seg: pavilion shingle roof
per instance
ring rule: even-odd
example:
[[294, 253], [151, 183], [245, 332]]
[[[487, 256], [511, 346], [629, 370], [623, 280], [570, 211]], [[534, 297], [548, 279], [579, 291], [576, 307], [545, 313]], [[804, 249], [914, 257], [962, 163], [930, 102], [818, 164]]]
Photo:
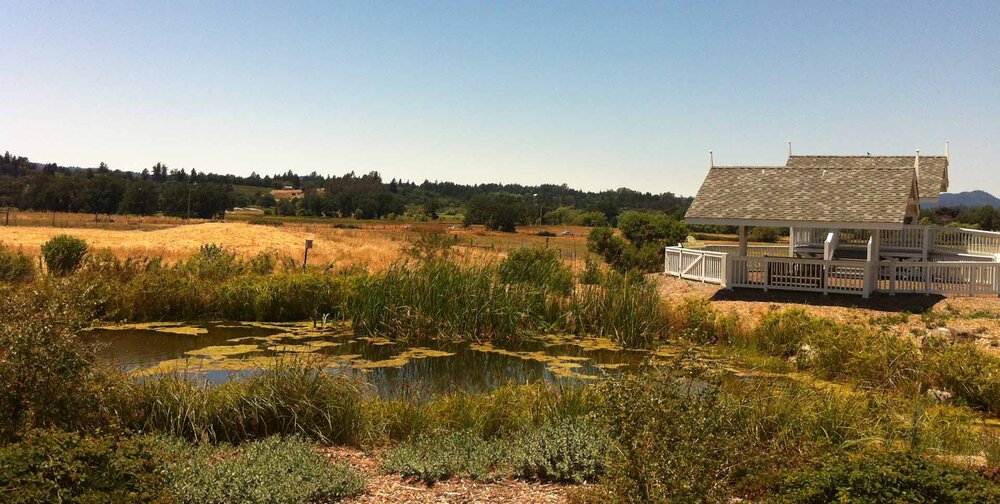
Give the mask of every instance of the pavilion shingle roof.
[[862, 162], [853, 167], [841, 162], [838, 168], [816, 167], [712, 167], [686, 215], [686, 219], [693, 221], [733, 220], [750, 221], [810, 221], [860, 223], [903, 224], [907, 213], [914, 177], [911, 157], [910, 165], [897, 167], [881, 165], [876, 172]]
[[[790, 156], [786, 164], [787, 168], [858, 169], [898, 169], [907, 168], [911, 170], [914, 166], [915, 156]], [[947, 191], [948, 183], [947, 178], [948, 160], [947, 156], [925, 156], [921, 155], [919, 165], [918, 186], [921, 199], [938, 199], [940, 192]]]

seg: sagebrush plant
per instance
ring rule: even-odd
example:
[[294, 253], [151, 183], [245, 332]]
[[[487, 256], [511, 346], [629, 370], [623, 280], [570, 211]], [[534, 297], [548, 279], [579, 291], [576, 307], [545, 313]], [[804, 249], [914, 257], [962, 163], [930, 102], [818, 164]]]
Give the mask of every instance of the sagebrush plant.
[[364, 478], [346, 463], [332, 463], [319, 453], [313, 444], [296, 438], [284, 438], [273, 436], [262, 440], [243, 444], [236, 447], [204, 445], [183, 449], [178, 453], [177, 460], [167, 465], [163, 472], [173, 501], [186, 504], [296, 504], [306, 502], [328, 502], [363, 493], [365, 487]]
[[35, 269], [34, 262], [31, 257], [19, 250], [10, 249], [4, 246], [0, 242], [0, 283], [25, 283], [34, 279], [35, 273]]
[[74, 272], [81, 266], [89, 248], [86, 242], [79, 238], [63, 234], [54, 237], [41, 246], [41, 251], [47, 268], [50, 273], [57, 276], [63, 276]]
[[512, 439], [509, 461], [514, 475], [521, 478], [542, 481], [580, 484], [597, 482], [604, 472], [607, 460], [611, 455], [613, 445], [606, 431], [594, 422], [584, 417], [569, 417], [555, 420]]
[[486, 440], [469, 430], [430, 437], [423, 437], [403, 443], [390, 449], [385, 453], [382, 464], [383, 470], [428, 483], [434, 483], [441, 480], [458, 477], [482, 480], [494, 480], [503, 476], [506, 451], [498, 442]]

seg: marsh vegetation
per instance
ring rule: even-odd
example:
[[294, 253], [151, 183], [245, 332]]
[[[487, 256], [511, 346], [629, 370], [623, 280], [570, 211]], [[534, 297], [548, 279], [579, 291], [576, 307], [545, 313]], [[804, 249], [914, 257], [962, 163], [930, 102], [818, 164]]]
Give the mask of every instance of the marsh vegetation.
[[[596, 268], [573, 272], [550, 251], [521, 251], [493, 261], [464, 262], [447, 243], [424, 242], [392, 267], [374, 273], [359, 268], [309, 269], [286, 267], [273, 257], [240, 258], [220, 247], [206, 246], [189, 258], [167, 265], [153, 258], [122, 259], [93, 250], [62, 276], [33, 272], [4, 279], [0, 301], [0, 491], [33, 499], [84, 502], [123, 499], [190, 502], [295, 502], [332, 500], [364, 491], [363, 474], [317, 455], [317, 445], [360, 447], [377, 460], [381, 471], [431, 483], [456, 477], [485, 482], [510, 478], [567, 484], [575, 502], [725, 502], [734, 497], [757, 501], [820, 502], [842, 499], [881, 502], [988, 502], [1000, 499], [996, 478], [1000, 457], [995, 418], [1000, 412], [1000, 359], [971, 344], [934, 337], [900, 338], [875, 324], [837, 323], [800, 310], [774, 310], [759, 318], [721, 311], [707, 301], [666, 302], [642, 276]], [[628, 355], [626, 368], [593, 371], [597, 380], [515, 379], [480, 388], [444, 387], [424, 393], [384, 394], [371, 385], [380, 369], [404, 369], [410, 362], [443, 362], [459, 350], [512, 362], [532, 362], [555, 377], [555, 368], [578, 370], [614, 355]], [[171, 351], [219, 365], [221, 373], [255, 367], [254, 372], [207, 380], [177, 364], [149, 371], [169, 359], [153, 358], [126, 369], [109, 364], [93, 340], [120, 337], [204, 340]], [[334, 372], [326, 358], [355, 354], [343, 363], [359, 372]], [[94, 333], [93, 326], [130, 323], [130, 332]], [[44, 460], [65, 460], [58, 471]]]

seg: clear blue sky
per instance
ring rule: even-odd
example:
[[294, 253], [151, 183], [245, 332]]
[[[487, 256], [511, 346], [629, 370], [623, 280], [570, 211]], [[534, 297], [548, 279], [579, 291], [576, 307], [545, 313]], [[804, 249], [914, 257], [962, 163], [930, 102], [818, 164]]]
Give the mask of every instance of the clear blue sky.
[[250, 5], [239, 2], [0, 2], [0, 148], [41, 161], [136, 170], [161, 161], [171, 166], [241, 174], [287, 171], [337, 174], [378, 170], [387, 178], [473, 182], [565, 183], [586, 189], [625, 188], [694, 194], [707, 168], [707, 150], [715, 149], [717, 164], [782, 164], [788, 139], [798, 154], [876, 154], [942, 153], [945, 138], [952, 140], [952, 190], [984, 189], [1000, 194], [1000, 2], [831, 2], [649, 3], [627, 2], [279, 2]]

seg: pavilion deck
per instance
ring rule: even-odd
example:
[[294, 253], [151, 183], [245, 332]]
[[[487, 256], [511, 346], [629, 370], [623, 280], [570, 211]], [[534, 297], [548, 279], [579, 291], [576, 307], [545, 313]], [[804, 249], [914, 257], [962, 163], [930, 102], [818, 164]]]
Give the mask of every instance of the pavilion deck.
[[665, 274], [701, 281], [720, 284], [728, 288], [748, 288], [855, 294], [867, 297], [874, 293], [920, 293], [927, 294], [959, 293], [973, 295], [1000, 293], [1000, 233], [936, 226], [907, 226], [897, 230], [828, 230], [816, 228], [791, 230], [789, 245], [706, 245], [702, 248], [666, 247]]

